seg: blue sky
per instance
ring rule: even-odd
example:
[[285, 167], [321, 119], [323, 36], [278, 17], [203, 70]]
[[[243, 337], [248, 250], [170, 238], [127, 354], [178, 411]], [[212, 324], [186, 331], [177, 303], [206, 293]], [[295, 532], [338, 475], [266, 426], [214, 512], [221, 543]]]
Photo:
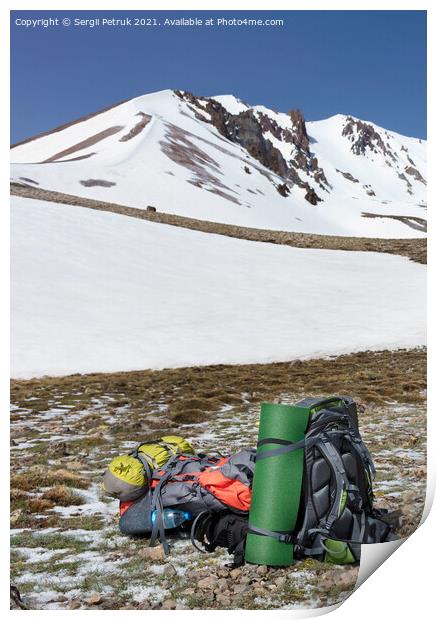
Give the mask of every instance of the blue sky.
[[[208, 96], [231, 93], [252, 104], [260, 103], [283, 112], [298, 106], [308, 120], [314, 120], [340, 113], [350, 114], [404, 134], [422, 138], [426, 137], [426, 13], [422, 11], [240, 11], [231, 12], [91, 11], [13, 11], [12, 16], [11, 99], [12, 110], [11, 141], [15, 142], [121, 100], [165, 88], [177, 88]], [[202, 17], [284, 18], [284, 27], [130, 27], [79, 27], [25, 28], [14, 25], [16, 18], [36, 18], [154, 17], [160, 20], [187, 16]]]

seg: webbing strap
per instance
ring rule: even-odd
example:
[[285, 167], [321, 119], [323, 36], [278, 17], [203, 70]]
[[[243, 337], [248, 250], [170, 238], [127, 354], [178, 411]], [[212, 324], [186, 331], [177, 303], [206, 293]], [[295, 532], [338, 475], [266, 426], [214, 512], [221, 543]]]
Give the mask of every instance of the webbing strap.
[[279, 541], [279, 542], [283, 542], [289, 544], [293, 542], [293, 537], [290, 531], [275, 531], [263, 528], [253, 525], [249, 524], [247, 532], [254, 534], [271, 537]]
[[303, 439], [297, 442], [293, 442], [277, 438], [267, 438], [260, 440], [257, 444], [257, 449], [262, 446], [268, 444], [277, 444], [282, 446], [271, 450], [267, 450], [260, 453], [258, 451], [255, 457], [255, 462], [267, 458], [282, 455], [297, 450], [311, 447], [317, 443], [319, 439], [315, 437], [307, 439]]
[[[358, 539], [349, 538], [351, 539], [342, 539], [334, 536], [324, 529], [317, 528], [312, 529], [308, 530], [308, 534], [318, 534], [325, 539], [329, 539], [338, 542], [353, 544], [357, 544], [359, 545], [363, 544], [362, 536], [361, 532]], [[302, 547], [302, 549], [308, 549], [310, 548]]]
[[318, 556], [324, 553], [324, 549], [321, 545], [312, 547], [308, 547], [300, 545], [298, 549], [300, 553], [302, 553], [306, 556]]
[[370, 453], [367, 447], [364, 443], [361, 438], [356, 435], [351, 433], [350, 437], [354, 445], [360, 454], [362, 458], [367, 465], [370, 471], [371, 478], [375, 478], [376, 470]]
[[146, 472], [147, 477], [150, 485], [150, 482], [153, 475], [153, 471], [148, 461], [145, 456], [136, 450], [132, 455], [139, 460], [142, 464]]
[[163, 481], [165, 481], [163, 476], [155, 488], [152, 499], [151, 514], [155, 511], [155, 517], [152, 528], [149, 544], [150, 547], [153, 547], [159, 536], [159, 538], [163, 546], [164, 552], [167, 555], [169, 551], [169, 547], [165, 536], [165, 532], [163, 520], [163, 506], [160, 493]]
[[166, 463], [166, 471], [159, 481], [153, 492], [150, 511], [155, 511], [155, 519], [152, 528], [149, 545], [152, 548], [159, 537], [166, 555], [169, 553], [169, 546], [166, 539], [163, 518], [163, 506], [161, 494], [162, 488], [167, 482], [173, 472], [172, 470], [177, 461], [177, 455], [173, 455]]
[[327, 462], [331, 464], [334, 470], [336, 485], [336, 492], [334, 501], [329, 514], [323, 524], [323, 528], [328, 531], [330, 530], [333, 524], [338, 517], [343, 491], [349, 484], [342, 460], [337, 450], [327, 437], [319, 437], [319, 440], [317, 446]]
[[364, 443], [362, 439], [353, 428], [342, 430], [333, 430], [329, 431], [330, 436], [335, 434], [344, 436], [352, 442], [359, 453], [361, 457], [368, 469], [371, 477], [374, 478], [376, 474], [376, 470], [370, 453], [367, 447]]

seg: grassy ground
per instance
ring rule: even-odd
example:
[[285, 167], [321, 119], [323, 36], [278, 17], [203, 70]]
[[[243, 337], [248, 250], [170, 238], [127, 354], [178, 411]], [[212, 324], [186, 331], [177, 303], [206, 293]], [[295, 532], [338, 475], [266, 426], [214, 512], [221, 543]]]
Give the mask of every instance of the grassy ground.
[[286, 570], [246, 566], [231, 574], [224, 564], [230, 560], [222, 551], [205, 556], [192, 549], [188, 539], [175, 538], [170, 558], [150, 557], [147, 541], [126, 539], [117, 530], [117, 504], [101, 495], [99, 479], [110, 458], [129, 449], [139, 442], [169, 432], [187, 436], [198, 450], [230, 452], [255, 443], [260, 402], [264, 400], [293, 402], [305, 395], [344, 393], [353, 395], [360, 403], [360, 424], [364, 438], [374, 456], [378, 474], [375, 485], [377, 506], [388, 508], [400, 534], [406, 537], [419, 523], [424, 500], [426, 476], [425, 461], [426, 424], [425, 399], [425, 350], [408, 350], [359, 353], [332, 358], [263, 365], [197, 367], [172, 370], [83, 375], [12, 382], [11, 442], [12, 466], [12, 576], [29, 608], [142, 609], [159, 608], [290, 608], [294, 606], [319, 606], [343, 600], [354, 589], [358, 567], [332, 567], [312, 560], [301, 561]]
[[311, 248], [353, 251], [374, 251], [405, 256], [418, 263], [426, 263], [427, 243], [425, 238], [407, 239], [379, 239], [375, 238], [335, 236], [267, 230], [224, 224], [158, 212], [153, 212], [126, 206], [47, 190], [24, 184], [11, 183], [11, 194], [31, 198], [122, 214], [128, 216], [209, 233], [219, 234], [242, 239], [286, 245], [302, 248]]

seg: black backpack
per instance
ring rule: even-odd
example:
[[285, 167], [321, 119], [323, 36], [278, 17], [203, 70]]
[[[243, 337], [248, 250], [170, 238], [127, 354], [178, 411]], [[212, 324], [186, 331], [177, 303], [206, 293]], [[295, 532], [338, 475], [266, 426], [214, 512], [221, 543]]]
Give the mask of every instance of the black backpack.
[[300, 507], [296, 527], [293, 533], [294, 549], [296, 557], [308, 556], [340, 564], [352, 563], [359, 560], [361, 544], [377, 543], [397, 539], [390, 527], [382, 518], [386, 512], [374, 509], [372, 483], [376, 471], [371, 456], [360, 435], [356, 404], [352, 398], [344, 396], [325, 399], [305, 399], [296, 404], [302, 407], [311, 407], [312, 411], [305, 437], [304, 472]]
[[[305, 447], [304, 470], [300, 507], [295, 530], [288, 535], [294, 544], [295, 557], [310, 557], [338, 564], [347, 564], [359, 561], [361, 544], [378, 543], [397, 539], [390, 525], [383, 520], [386, 511], [374, 509], [372, 483], [376, 471], [371, 456], [360, 436], [356, 404], [351, 397], [333, 397], [326, 399], [305, 399], [296, 404], [302, 407], [308, 407], [312, 410], [304, 442], [275, 450], [286, 451]], [[208, 518], [200, 517], [198, 523], [193, 522], [192, 539], [205, 543], [205, 551], [211, 551], [218, 546], [227, 547], [230, 553], [237, 549], [235, 560], [237, 565], [244, 562], [242, 551], [247, 530], [247, 516], [226, 515], [222, 513], [209, 514]]]

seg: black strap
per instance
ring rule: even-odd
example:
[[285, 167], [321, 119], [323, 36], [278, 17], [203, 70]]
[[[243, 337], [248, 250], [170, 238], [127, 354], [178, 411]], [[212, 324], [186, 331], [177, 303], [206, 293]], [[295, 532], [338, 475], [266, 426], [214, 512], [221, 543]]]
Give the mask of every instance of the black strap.
[[339, 516], [339, 510], [343, 493], [350, 484], [344, 468], [344, 464], [338, 451], [326, 435], [323, 435], [318, 438], [317, 446], [322, 455], [334, 471], [335, 487], [335, 497], [329, 513], [325, 519], [322, 526], [326, 531], [330, 531], [334, 523]]
[[346, 407], [348, 403], [347, 400], [348, 397], [340, 396], [331, 396], [333, 397], [321, 398], [307, 398], [300, 401], [296, 404], [296, 406], [309, 408], [312, 409], [324, 407], [328, 408], [336, 402], [341, 402]]
[[249, 524], [247, 532], [248, 533], [271, 537], [281, 542], [289, 544], [293, 543], [294, 539], [290, 531], [275, 531], [263, 528]]
[[153, 492], [151, 503], [151, 513], [155, 510], [155, 520], [153, 524], [149, 544], [150, 547], [154, 546], [159, 536], [166, 556], [169, 552], [169, 546], [165, 535], [165, 531], [163, 519], [163, 511], [164, 509], [162, 501], [161, 492], [163, 487], [171, 476], [174, 468], [177, 463], [177, 459], [178, 455], [173, 455], [167, 462], [165, 466], [166, 471], [159, 481]]
[[279, 444], [281, 447], [256, 453], [255, 460], [256, 462], [265, 458], [282, 455], [297, 450], [311, 447], [319, 441], [317, 437], [303, 439], [297, 442], [293, 442], [277, 438], [266, 438], [257, 442], [257, 449], [262, 446], [268, 444]]
[[208, 544], [204, 542], [206, 548], [203, 548], [197, 545], [197, 542], [195, 538], [196, 530], [198, 526], [201, 521], [205, 520], [205, 521], [211, 518], [211, 512], [208, 510], [199, 513], [194, 520], [192, 524], [190, 534], [190, 538], [191, 542], [195, 549], [202, 553], [208, 553]]

